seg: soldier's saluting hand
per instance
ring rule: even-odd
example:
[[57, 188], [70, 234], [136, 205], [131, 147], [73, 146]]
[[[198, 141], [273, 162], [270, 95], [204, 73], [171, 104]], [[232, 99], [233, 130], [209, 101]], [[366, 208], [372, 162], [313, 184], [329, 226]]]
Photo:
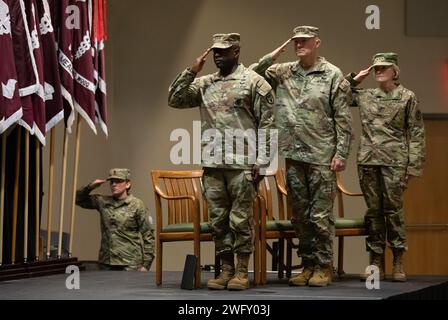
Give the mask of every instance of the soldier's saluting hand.
[[211, 50], [211, 48], [209, 48], [195, 60], [190, 69], [193, 73], [197, 74], [202, 70], [204, 65], [206, 61], [206, 59]]

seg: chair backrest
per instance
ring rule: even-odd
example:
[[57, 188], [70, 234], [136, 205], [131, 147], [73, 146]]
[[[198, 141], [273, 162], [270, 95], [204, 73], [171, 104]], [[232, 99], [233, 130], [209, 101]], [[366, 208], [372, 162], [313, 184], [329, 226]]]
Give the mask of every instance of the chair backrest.
[[[292, 213], [292, 209], [287, 203], [286, 199], [287, 195], [286, 186], [286, 180], [285, 169], [283, 168], [276, 171], [273, 175], [275, 178], [278, 199], [285, 199], [285, 203], [282, 201], [278, 201], [279, 219], [291, 219]], [[336, 176], [337, 187], [336, 194], [338, 205], [338, 217], [343, 218], [345, 214], [344, 211], [344, 203], [343, 196], [363, 196], [363, 193], [354, 193], [347, 190], [343, 182], [342, 175], [338, 172]], [[273, 174], [271, 172], [266, 175], [265, 183], [268, 184], [270, 183], [266, 180]], [[284, 214], [286, 206], [286, 218]], [[270, 215], [268, 219], [273, 219]]]
[[[260, 182], [259, 189], [259, 194], [265, 199], [266, 207], [267, 220], [287, 220], [291, 218], [290, 212], [287, 212], [285, 209], [289, 210], [286, 199], [286, 191], [284, 179], [284, 169], [275, 170], [268, 170], [265, 175], [264, 179]], [[275, 212], [273, 203], [276, 202], [273, 199], [273, 190], [275, 190], [275, 194], [277, 198], [277, 207]]]
[[[156, 201], [157, 220], [164, 223], [157, 223], [160, 225], [184, 223], [192, 223], [195, 209], [195, 200], [201, 214], [201, 222], [208, 221], [208, 211], [207, 204], [202, 195], [203, 190], [202, 179], [203, 170], [181, 171], [157, 170], [152, 170], [151, 174]], [[162, 209], [162, 203], [161, 199], [167, 200], [167, 220], [163, 220]]]
[[343, 195], [350, 196], [363, 196], [363, 194], [361, 193], [356, 193], [348, 191], [343, 182], [342, 178], [341, 173], [337, 172], [336, 174], [337, 182], [337, 191], [338, 213], [338, 217], [340, 218], [344, 218], [345, 214], [344, 203]]

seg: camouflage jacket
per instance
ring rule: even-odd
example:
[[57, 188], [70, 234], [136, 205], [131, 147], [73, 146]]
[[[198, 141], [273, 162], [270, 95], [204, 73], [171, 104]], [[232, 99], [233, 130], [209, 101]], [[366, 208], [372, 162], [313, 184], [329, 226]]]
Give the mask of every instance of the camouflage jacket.
[[351, 114], [349, 106], [349, 93], [350, 85], [344, 78], [340, 69], [319, 56], [317, 64], [307, 71], [300, 66], [299, 61], [277, 64], [273, 64], [272, 56], [268, 54], [257, 63], [249, 66], [255, 71], [264, 76], [274, 89], [276, 94], [275, 111], [276, 126], [279, 131], [279, 150], [284, 157], [299, 161], [320, 165], [329, 165], [333, 157], [342, 160], [346, 160], [349, 154], [352, 137]]
[[77, 190], [76, 195], [76, 204], [87, 209], [97, 209], [100, 213], [101, 235], [101, 246], [99, 254], [99, 262], [110, 265], [129, 266], [125, 269], [135, 270], [142, 266], [150, 269], [154, 256], [154, 231], [151, 227], [150, 221], [150, 217], [144, 204], [141, 200], [130, 194], [125, 200], [115, 200], [112, 196], [94, 195], [89, 195], [93, 188], [89, 185]]
[[[265, 129], [267, 134], [266, 139], [266, 146], [270, 145], [269, 136], [269, 129], [274, 128], [274, 121], [273, 112], [274, 98], [271, 86], [260, 75], [240, 64], [232, 74], [225, 77], [220, 76], [219, 72], [201, 77], [195, 79], [195, 74], [187, 69], [177, 76], [169, 89], [169, 106], [176, 108], [188, 108], [199, 107], [201, 116], [202, 146], [203, 152], [212, 146], [205, 141], [208, 132], [219, 132], [222, 138], [221, 143], [222, 156], [212, 152], [210, 156], [216, 156], [216, 160], [212, 162], [202, 156], [202, 164], [206, 167], [211, 167], [235, 169], [251, 169], [253, 164], [266, 165], [270, 158], [263, 153], [257, 153], [256, 142], [258, 129]], [[249, 139], [244, 139], [244, 150], [236, 148], [238, 140], [234, 135], [231, 139], [234, 147], [224, 147], [224, 142], [229, 137], [228, 133], [232, 129], [236, 134], [238, 130], [246, 131], [249, 137], [254, 137], [253, 144], [249, 144]], [[213, 140], [219, 143], [217, 139]]]
[[346, 77], [352, 85], [353, 101], [353, 106], [359, 106], [362, 125], [362, 131], [360, 144], [358, 152], [358, 163], [366, 165], [378, 165], [402, 167], [407, 167], [407, 175], [421, 176], [425, 158], [425, 134], [422, 116], [418, 106], [418, 100], [414, 93], [400, 85], [390, 93], [386, 93], [379, 88], [371, 89], [361, 89], [356, 87], [359, 83], [353, 79], [353, 73]]

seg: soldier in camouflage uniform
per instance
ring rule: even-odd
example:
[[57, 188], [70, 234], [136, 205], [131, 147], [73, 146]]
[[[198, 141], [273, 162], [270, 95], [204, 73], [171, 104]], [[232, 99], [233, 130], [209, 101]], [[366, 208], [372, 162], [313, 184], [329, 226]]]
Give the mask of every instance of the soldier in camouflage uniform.
[[[325, 286], [332, 281], [333, 244], [335, 221], [333, 214], [333, 205], [336, 188], [336, 180], [335, 171], [344, 171], [352, 137], [351, 115], [348, 103], [349, 82], [344, 78], [340, 69], [316, 54], [321, 41], [318, 37], [319, 29], [311, 26], [298, 26], [293, 31], [293, 37], [271, 53], [262, 58], [259, 62], [251, 67], [265, 77], [275, 90], [276, 98], [275, 114], [276, 126], [279, 131], [279, 150], [286, 159], [286, 168], [288, 195], [288, 200], [293, 210], [292, 223], [299, 239], [298, 255], [302, 257], [303, 272], [289, 280], [289, 284], [295, 286]], [[273, 64], [280, 54], [292, 40], [299, 60], [293, 62]]]
[[[185, 108], [200, 107], [203, 137], [211, 132], [216, 136], [225, 137], [228, 129], [256, 132], [260, 129], [270, 130], [274, 122], [272, 110], [274, 99], [271, 86], [258, 74], [238, 63], [240, 51], [240, 35], [235, 33], [229, 34], [217, 34], [213, 36], [213, 45], [197, 58], [191, 67], [182, 72], [169, 87], [169, 106], [176, 108]], [[252, 205], [255, 194], [254, 181], [259, 179], [259, 168], [266, 164], [266, 158], [259, 154], [251, 164], [250, 159], [252, 155], [247, 152], [250, 148], [245, 138], [243, 151], [235, 148], [236, 137], [232, 137], [231, 145], [217, 144], [223, 155], [221, 160], [219, 151], [210, 153], [210, 157], [204, 157], [205, 151], [210, 149], [210, 143], [202, 140], [202, 163], [204, 168], [203, 183], [213, 229], [216, 253], [222, 259], [222, 271], [216, 279], [208, 280], [207, 288], [216, 289], [243, 290], [249, 288], [248, 265], [250, 256], [253, 251], [254, 234]], [[209, 51], [213, 51], [214, 60], [219, 72], [196, 78], [197, 74], [201, 71]], [[237, 258], [236, 271], [234, 264], [234, 253]]]
[[[352, 85], [354, 104], [359, 106], [362, 125], [362, 132], [358, 155], [358, 170], [361, 186], [368, 209], [365, 216], [365, 220], [369, 233], [365, 243], [370, 255], [370, 263], [379, 267], [381, 275], [384, 279], [384, 267], [382, 259], [385, 248], [386, 235], [393, 253], [393, 281], [406, 281], [406, 276], [403, 270], [402, 261], [403, 252], [407, 250], [403, 209], [403, 196], [409, 177], [421, 176], [425, 155], [425, 136], [423, 122], [416, 95], [397, 82], [399, 73], [397, 53], [378, 53], [373, 58], [373, 65], [357, 74], [352, 73], [348, 78]], [[375, 89], [359, 89], [355, 87], [366, 78], [373, 68], [379, 87]], [[366, 279], [370, 274], [362, 274], [361, 278]]]
[[76, 191], [76, 204], [83, 208], [90, 209], [95, 209], [100, 212], [101, 232], [101, 245], [99, 255], [99, 261], [103, 269], [149, 271], [154, 257], [154, 231], [151, 226], [151, 219], [143, 202], [128, 192], [131, 186], [129, 169], [111, 169], [107, 180], [109, 181], [112, 194], [111, 196], [98, 195], [90, 195], [90, 192], [107, 181], [98, 179], [88, 185]]

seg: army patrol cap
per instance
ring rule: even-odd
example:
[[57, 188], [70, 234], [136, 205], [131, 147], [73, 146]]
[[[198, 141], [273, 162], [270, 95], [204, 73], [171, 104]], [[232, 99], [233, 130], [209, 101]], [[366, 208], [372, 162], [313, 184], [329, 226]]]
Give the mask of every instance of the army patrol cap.
[[130, 170], [125, 168], [114, 168], [109, 171], [109, 175], [107, 179], [108, 180], [114, 179], [125, 180], [130, 180]]
[[236, 33], [231, 33], [227, 34], [217, 34], [213, 35], [212, 40], [213, 44], [211, 47], [213, 50], [214, 48], [221, 49], [225, 49], [234, 46], [234, 45], [239, 46], [240, 44], [240, 34]]
[[398, 56], [397, 54], [392, 52], [387, 52], [389, 53], [378, 53], [373, 56], [372, 63], [373, 61], [372, 67], [377, 66], [394, 66], [398, 67]]
[[299, 38], [311, 38], [319, 36], [319, 30], [317, 27], [309, 26], [299, 26], [293, 29], [293, 35], [292, 39]]

